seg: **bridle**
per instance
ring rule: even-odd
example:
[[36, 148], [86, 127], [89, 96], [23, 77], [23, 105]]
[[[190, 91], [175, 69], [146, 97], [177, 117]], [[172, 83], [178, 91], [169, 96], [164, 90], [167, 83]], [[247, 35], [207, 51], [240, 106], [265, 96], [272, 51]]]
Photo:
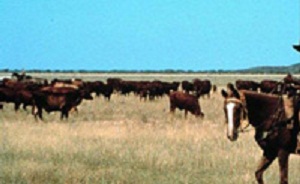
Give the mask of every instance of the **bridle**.
[[[230, 102], [238, 104], [242, 107], [241, 112], [245, 114], [241, 114], [239, 115], [245, 117], [248, 113], [245, 103], [245, 102], [242, 101], [242, 100], [235, 97], [229, 97], [231, 98], [227, 98], [225, 101], [226, 105], [228, 103], [232, 103]], [[237, 131], [238, 133], [242, 132], [240, 133], [246, 132], [246, 130], [250, 125], [249, 121], [247, 121], [247, 125], [245, 127], [241, 128], [240, 127]]]

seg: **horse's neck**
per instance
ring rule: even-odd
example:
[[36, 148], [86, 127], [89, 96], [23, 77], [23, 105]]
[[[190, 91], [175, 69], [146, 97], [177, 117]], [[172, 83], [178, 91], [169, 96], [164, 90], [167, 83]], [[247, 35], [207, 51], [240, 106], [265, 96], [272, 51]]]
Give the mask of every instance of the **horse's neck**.
[[248, 111], [248, 115], [249, 123], [253, 125], [255, 127], [260, 127], [266, 129], [268, 129], [271, 125], [274, 120], [278, 117], [275, 116], [279, 116], [279, 110], [283, 107], [282, 103], [281, 98], [275, 96], [261, 95], [263, 94], [253, 93], [246, 94], [248, 93], [245, 94], [246, 107]]

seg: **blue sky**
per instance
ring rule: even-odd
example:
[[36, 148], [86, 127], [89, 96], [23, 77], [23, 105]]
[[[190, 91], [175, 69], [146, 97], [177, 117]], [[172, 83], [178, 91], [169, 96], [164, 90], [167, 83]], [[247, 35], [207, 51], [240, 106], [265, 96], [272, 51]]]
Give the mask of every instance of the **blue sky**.
[[52, 69], [67, 70], [71, 69], [100, 70], [111, 70], [115, 69], [130, 70], [149, 70], [180, 69], [184, 70], [241, 69], [256, 66], [286, 66], [300, 62], [300, 54], [292, 49], [292, 44], [298, 44], [300, 39], [300, 0], [278, 0], [274, 1], [250, 0], [212, 0], [208, 1], [196, 0], [91, 0], [32, 0], [28, 1], [14, 0], [0, 0], [0, 68], [17, 69]]

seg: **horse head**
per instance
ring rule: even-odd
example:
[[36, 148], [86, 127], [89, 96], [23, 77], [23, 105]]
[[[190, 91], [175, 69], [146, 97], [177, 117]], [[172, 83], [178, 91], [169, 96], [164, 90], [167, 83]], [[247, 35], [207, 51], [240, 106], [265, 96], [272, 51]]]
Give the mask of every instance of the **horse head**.
[[222, 91], [222, 95], [224, 98], [224, 109], [225, 117], [227, 125], [227, 136], [229, 140], [233, 141], [237, 140], [238, 136], [239, 129], [241, 124], [241, 118], [245, 117], [245, 112], [244, 105], [238, 92], [233, 86], [232, 84], [228, 84], [227, 87], [227, 91], [223, 90]]

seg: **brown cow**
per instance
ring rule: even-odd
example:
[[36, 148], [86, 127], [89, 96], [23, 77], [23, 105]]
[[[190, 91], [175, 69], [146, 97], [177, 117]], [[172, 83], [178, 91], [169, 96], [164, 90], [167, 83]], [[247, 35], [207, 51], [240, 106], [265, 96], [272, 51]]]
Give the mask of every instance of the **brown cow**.
[[111, 86], [112, 86], [115, 91], [119, 91], [120, 89], [121, 84], [122, 80], [121, 78], [108, 78], [107, 80], [107, 84]]
[[[1, 87], [0, 90], [0, 102], [13, 103], [15, 103], [16, 95], [16, 91], [12, 89], [3, 87]], [[17, 112], [17, 107], [15, 104], [15, 109]]]
[[203, 80], [195, 79], [193, 82], [195, 92], [197, 97], [198, 97], [206, 95], [207, 95], [209, 99], [210, 96], [210, 93], [212, 86], [210, 81], [208, 80]]
[[48, 112], [55, 111], [61, 111], [61, 118], [62, 120], [65, 116], [66, 120], [68, 117], [69, 111], [73, 108], [79, 105], [83, 99], [85, 99], [90, 100], [94, 98], [87, 92], [83, 90], [79, 90], [71, 88], [63, 87], [59, 88], [47, 87], [33, 93], [34, 100], [33, 113], [36, 119], [38, 115], [39, 119], [43, 119], [42, 114], [42, 109], [44, 109]]
[[258, 82], [246, 80], [238, 80], [234, 83], [236, 84], [236, 88], [239, 90], [245, 90], [258, 91], [258, 89], [260, 85]]
[[285, 93], [284, 89], [285, 91], [284, 83], [272, 80], [263, 80], [262, 82], [261, 80], [260, 87], [262, 93], [281, 94], [284, 94]]
[[16, 112], [18, 110], [20, 105], [23, 104], [23, 109], [26, 110], [26, 106], [28, 105], [32, 105], [33, 98], [32, 95], [32, 91], [36, 90], [40, 88], [39, 84], [27, 84], [20, 82], [15, 81], [15, 82], [10, 81], [9, 83], [12, 85], [8, 85], [5, 87], [0, 87], [0, 102], [5, 102], [12, 103], [16, 104], [14, 108]]
[[185, 80], [186, 81], [182, 81], [181, 83], [182, 89], [183, 90], [187, 93], [189, 93], [189, 92], [194, 90], [194, 88], [193, 83], [190, 82]]
[[190, 94], [185, 93], [178, 91], [174, 91], [176, 92], [172, 92], [169, 97], [170, 99], [170, 110], [173, 114], [174, 113], [176, 108], [180, 109], [181, 110], [185, 109], [185, 117], [187, 117], [187, 113], [189, 112], [197, 116], [203, 117], [204, 115], [202, 111], [201, 113], [201, 109], [197, 97]]

